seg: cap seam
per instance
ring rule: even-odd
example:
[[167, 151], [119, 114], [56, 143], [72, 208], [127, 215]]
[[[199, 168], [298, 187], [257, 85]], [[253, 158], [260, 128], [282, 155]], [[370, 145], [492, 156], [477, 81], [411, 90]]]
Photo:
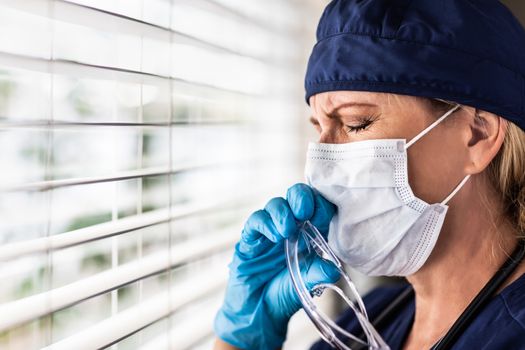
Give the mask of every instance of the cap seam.
[[[400, 82], [376, 81], [354, 79], [352, 80], [334, 80], [318, 82], [305, 82], [305, 87], [307, 88], [313, 86], [326, 86], [334, 84], [337, 87], [345, 87], [346, 83], [350, 84], [355, 83], [371, 86], [393, 86], [391, 87], [401, 86], [410, 87], [410, 88], [419, 86], [428, 87], [436, 90], [437, 93], [447, 94], [448, 97], [440, 97], [443, 98], [448, 98], [453, 99], [457, 97], [471, 99], [474, 97], [479, 101], [489, 105], [495, 106], [498, 102], [494, 101], [490, 101], [486, 99], [475, 96], [463, 94], [465, 93], [450, 90], [446, 90], [439, 86], [434, 86], [424, 83], [409, 84]], [[510, 109], [502, 108], [497, 108], [501, 111], [496, 113], [507, 114], [504, 118], [508, 119], [515, 123], [519, 124], [519, 121], [522, 117], [523, 112], [521, 111], [517, 114]]]
[[404, 13], [402, 18], [395, 32], [395, 36], [397, 37], [399, 31], [408, 13], [408, 10], [411, 6], [414, 0], [409, 0], [406, 6], [405, 7], [405, 13]]
[[406, 43], [427, 46], [437, 47], [459, 52], [472, 57], [481, 58], [492, 62], [522, 77], [523, 79], [523, 74], [516, 70], [491, 58], [486, 57], [481, 55], [477, 55], [470, 52], [466, 51], [453, 47], [431, 43], [429, 43], [413, 40], [406, 39], [398, 37], [392, 37], [379, 35], [363, 32], [340, 32], [338, 33], [330, 34], [317, 41], [317, 43], [313, 46], [315, 47], [321, 43], [326, 40], [334, 37], [346, 35], [351, 35], [369, 37], [387, 40], [404, 42]]
[[[426, 86], [432, 87], [432, 85], [422, 82], [411, 84], [400, 82], [377, 81], [373, 81], [356, 79], [350, 79], [346, 80], [333, 80], [317, 82], [306, 82], [306, 86], [323, 85], [348, 83], [357, 82], [372, 85], [379, 85], [384, 84], [396, 86], [394, 85], [402, 85], [412, 87], [421, 85]], [[476, 99], [483, 101], [483, 102], [492, 104], [495, 103], [485, 99], [476, 97]], [[470, 98], [473, 96], [465, 95], [461, 95], [461, 97], [466, 97]], [[457, 94], [457, 91], [449, 90], [452, 93]], [[447, 90], [440, 87], [436, 87], [441, 90]]]

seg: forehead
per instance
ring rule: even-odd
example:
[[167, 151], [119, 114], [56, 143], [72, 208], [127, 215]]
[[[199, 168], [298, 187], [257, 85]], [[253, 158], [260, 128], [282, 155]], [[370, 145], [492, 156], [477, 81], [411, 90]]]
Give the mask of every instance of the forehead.
[[339, 106], [347, 104], [362, 104], [364, 107], [384, 109], [391, 108], [400, 108], [404, 107], [408, 108], [412, 108], [416, 105], [421, 105], [421, 98], [411, 96], [388, 93], [357, 91], [330, 91], [317, 94], [312, 96], [309, 101], [313, 111], [328, 112], [339, 107]]
[[367, 102], [377, 102], [385, 99], [388, 94], [384, 93], [361, 91], [329, 91], [313, 95], [310, 99], [310, 101], [322, 101], [326, 102], [328, 101], [336, 103], [343, 103], [355, 100]]

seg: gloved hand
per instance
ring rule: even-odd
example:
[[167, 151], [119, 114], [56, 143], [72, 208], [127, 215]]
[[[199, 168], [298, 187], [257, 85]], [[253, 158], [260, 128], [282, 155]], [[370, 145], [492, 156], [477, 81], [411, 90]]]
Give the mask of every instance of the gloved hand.
[[[216, 335], [226, 342], [239, 348], [254, 350], [258, 349], [273, 350], [280, 348], [286, 337], [288, 322], [292, 315], [299, 310], [302, 306], [293, 286], [286, 264], [284, 246], [284, 239], [297, 230], [297, 221], [310, 220], [326, 238], [330, 221], [335, 211], [335, 207], [306, 184], [297, 184], [288, 189], [286, 198], [275, 198], [269, 201], [263, 210], [256, 211], [248, 219], [242, 232], [240, 241], [236, 245], [232, 261], [229, 265], [230, 273], [224, 301], [215, 318], [214, 327]], [[309, 291], [318, 283], [335, 283], [339, 278], [339, 272], [333, 264], [317, 256], [312, 258], [301, 272]]]

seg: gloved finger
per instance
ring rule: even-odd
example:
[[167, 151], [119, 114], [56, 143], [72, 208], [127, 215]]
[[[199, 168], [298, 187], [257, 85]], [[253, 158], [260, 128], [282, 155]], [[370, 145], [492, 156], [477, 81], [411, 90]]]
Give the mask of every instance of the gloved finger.
[[285, 199], [280, 197], [278, 197], [270, 200], [265, 207], [265, 209], [271, 217], [275, 227], [280, 236], [277, 240], [278, 241], [288, 237], [297, 230], [297, 224], [294, 216], [290, 207]]
[[291, 209], [293, 214], [297, 220], [304, 221], [310, 219], [314, 213], [314, 206], [315, 206], [313, 190], [307, 185], [302, 183], [298, 183], [289, 188], [287, 192], [286, 198]]
[[[340, 277], [339, 271], [334, 264], [317, 256], [310, 263], [310, 265], [303, 270], [301, 270], [301, 274], [306, 287], [310, 291], [312, 291], [313, 287], [322, 283], [334, 283], [338, 281]], [[287, 291], [285, 294], [287, 298], [285, 299], [287, 308], [282, 308], [289, 317], [301, 307], [301, 303], [299, 297], [293, 288], [293, 284], [288, 277], [286, 286], [281, 288], [282, 291]]]
[[236, 250], [241, 256], [244, 260], [248, 260], [253, 259], [259, 256], [268, 251], [271, 247], [275, 245], [273, 242], [268, 239], [262, 234], [259, 238], [253, 241], [247, 242], [243, 239], [238, 242], [235, 247]]
[[255, 244], [261, 237], [265, 237], [269, 240], [275, 243], [281, 239], [281, 236], [276, 227], [272, 218], [268, 212], [264, 210], [257, 210], [256, 212], [252, 213], [246, 222], [243, 230], [241, 236], [241, 240], [248, 244]]
[[316, 191], [314, 191], [314, 203], [315, 207], [314, 211], [313, 216], [310, 221], [319, 231], [326, 238], [328, 231], [330, 222], [332, 218], [336, 211], [336, 206], [323, 197]]
[[334, 283], [338, 281], [341, 276], [339, 271], [335, 265], [329, 261], [323, 259], [319, 257], [315, 257], [308, 269], [304, 273], [302, 270], [303, 277], [305, 284], [306, 288], [311, 291], [315, 285], [322, 283]]

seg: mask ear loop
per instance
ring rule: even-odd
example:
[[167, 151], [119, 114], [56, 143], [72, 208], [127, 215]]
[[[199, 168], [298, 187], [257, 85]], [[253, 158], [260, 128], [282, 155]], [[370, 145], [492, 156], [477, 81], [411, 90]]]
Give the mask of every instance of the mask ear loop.
[[442, 205], [446, 205], [459, 191], [465, 184], [469, 179], [471, 175], [470, 174], [466, 176], [465, 177], [456, 187], [441, 203]]
[[457, 104], [451, 109], [433, 123], [413, 138], [405, 145], [405, 149], [407, 149], [433, 129], [436, 126], [453, 113], [460, 108], [461, 108], [461, 105]]
[[[424, 136], [445, 119], [460, 108], [461, 108], [461, 104], [456, 104], [456, 105], [430, 125], [417, 135], [405, 144], [405, 150], [407, 149]], [[442, 205], [446, 205], [459, 191], [465, 184], [469, 179], [471, 175], [467, 175], [445, 199], [441, 203]], [[447, 101], [439, 100], [445, 102]]]

